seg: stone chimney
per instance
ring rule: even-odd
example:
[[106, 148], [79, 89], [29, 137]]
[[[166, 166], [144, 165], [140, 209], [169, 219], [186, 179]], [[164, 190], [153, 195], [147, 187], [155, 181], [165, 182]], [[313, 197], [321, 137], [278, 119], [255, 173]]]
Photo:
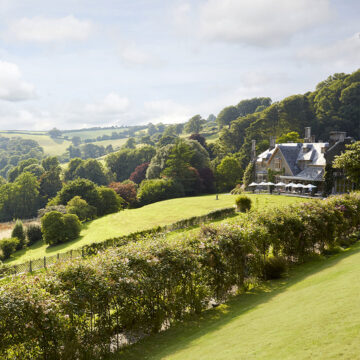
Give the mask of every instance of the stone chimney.
[[344, 142], [344, 141], [346, 137], [346, 132], [337, 131], [333, 131], [331, 132], [330, 133], [329, 142], [330, 146], [331, 146], [338, 142]]
[[251, 143], [251, 161], [255, 161], [256, 159], [256, 140], [252, 140]]
[[270, 144], [269, 149], [271, 149], [275, 148], [276, 142], [276, 138], [275, 136], [271, 136], [270, 139]]
[[310, 143], [311, 141], [311, 127], [305, 127], [305, 133], [304, 142], [306, 143]]

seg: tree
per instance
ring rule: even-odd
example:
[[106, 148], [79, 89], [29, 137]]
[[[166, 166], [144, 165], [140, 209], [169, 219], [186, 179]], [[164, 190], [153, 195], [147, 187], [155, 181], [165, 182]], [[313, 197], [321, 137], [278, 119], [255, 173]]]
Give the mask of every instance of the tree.
[[255, 180], [255, 163], [252, 161], [250, 161], [246, 168], [244, 172], [243, 181], [243, 183], [246, 189], [252, 182], [256, 181]]
[[238, 160], [233, 156], [226, 156], [216, 168], [216, 175], [217, 183], [219, 191], [228, 191], [234, 187], [238, 183], [239, 183], [242, 177], [243, 173]]
[[224, 127], [225, 126], [230, 126], [230, 124], [231, 122], [239, 117], [239, 113], [238, 109], [234, 106], [229, 106], [227, 107], [226, 107], [218, 114], [217, 119], [218, 124], [220, 128]]
[[95, 207], [99, 206], [100, 198], [96, 186], [92, 181], [86, 179], [82, 179], [78, 178], [64, 185], [60, 192], [58, 193], [57, 198], [57, 203], [59, 204], [66, 205], [70, 200], [76, 196], [80, 196], [83, 199], [89, 204]]
[[174, 144], [176, 141], [177, 137], [176, 136], [166, 135], [168, 136], [163, 135], [159, 140], [157, 144], [158, 147], [162, 147], [170, 144]]
[[82, 142], [81, 137], [77, 136], [73, 136], [75, 137], [72, 137], [71, 142], [72, 140], [72, 143], [75, 147], [80, 145]]
[[61, 137], [62, 133], [59, 129], [55, 128], [54, 128], [48, 132], [49, 136], [53, 138], [56, 138]]
[[133, 206], [136, 202], [137, 191], [136, 190], [136, 184], [131, 181], [130, 181], [122, 183], [118, 182], [114, 182], [109, 185], [109, 187], [115, 191], [128, 205]]
[[300, 138], [300, 134], [294, 131], [286, 134], [284, 134], [277, 139], [277, 143], [281, 144], [282, 143], [292, 142], [295, 143], [300, 143], [304, 141]]
[[103, 165], [98, 161], [94, 159], [89, 159], [85, 161], [80, 162], [74, 172], [75, 179], [76, 178], [82, 178], [90, 180], [96, 184], [99, 185], [104, 185], [108, 184], [109, 180], [107, 175], [105, 172]]
[[45, 171], [49, 171], [55, 168], [59, 168], [60, 164], [58, 159], [55, 155], [54, 157], [46, 157], [46, 158], [42, 160], [41, 164]]
[[41, 229], [43, 234], [43, 238], [46, 244], [52, 245], [67, 242], [75, 239], [79, 236], [81, 228], [81, 224], [77, 216], [73, 214], [63, 214], [59, 212], [55, 211], [51, 211], [43, 216], [41, 219]]
[[131, 137], [132, 138], [129, 138], [123, 146], [125, 148], [131, 149], [135, 149], [136, 147], [136, 142], [135, 138]]
[[181, 123], [179, 123], [173, 126], [175, 126], [175, 134], [178, 135], [182, 134], [182, 133], [184, 129], [185, 124]]
[[347, 149], [344, 153], [335, 157], [333, 164], [334, 168], [342, 169], [349, 180], [350, 180], [355, 184], [356, 188], [360, 188], [360, 140], [352, 144], [346, 145]]
[[138, 165], [135, 169], [131, 174], [129, 178], [129, 179], [137, 184], [140, 184], [146, 177], [146, 172], [148, 168], [150, 163], [149, 162], [145, 162], [145, 163]]
[[261, 111], [265, 109], [271, 105], [272, 100], [268, 97], [264, 97], [260, 98], [256, 98], [241, 100], [237, 106], [239, 116], [246, 116], [246, 115]]
[[83, 160], [79, 158], [75, 158], [71, 160], [70, 161], [67, 167], [64, 172], [64, 180], [67, 181], [74, 180], [77, 176], [76, 170], [77, 170], [79, 166], [83, 163]]
[[68, 151], [70, 159], [76, 158], [80, 158], [81, 156], [81, 152], [80, 148], [72, 146], [71, 144], [66, 150]]
[[124, 201], [113, 189], [106, 187], [98, 187], [97, 189], [99, 200], [98, 204], [97, 205], [97, 212], [98, 216], [102, 216], [113, 213], [118, 212], [121, 208], [124, 203]]
[[26, 243], [26, 237], [25, 232], [23, 227], [23, 223], [19, 220], [17, 220], [11, 234], [12, 239], [13, 238], [17, 238], [19, 241], [17, 245], [16, 250], [20, 250], [25, 247]]
[[154, 144], [154, 143], [151, 139], [149, 135], [144, 135], [146, 136], [142, 136], [140, 140], [141, 143], [144, 144], [150, 145], [153, 146]]
[[205, 138], [201, 135], [197, 133], [195, 134], [191, 134], [189, 138], [190, 140], [194, 140], [198, 141], [206, 150], [206, 142]]
[[32, 174], [38, 179], [41, 177], [44, 172], [45, 172], [43, 167], [40, 165], [36, 164], [32, 164], [24, 168], [23, 172], [28, 172]]
[[149, 136], [151, 136], [157, 132], [157, 130], [155, 126], [151, 123], [149, 123], [148, 126], [147, 132]]
[[186, 123], [184, 128], [187, 134], [188, 133], [198, 133], [202, 130], [204, 122], [206, 121], [202, 119], [200, 115], [195, 115]]
[[94, 219], [96, 216], [96, 208], [90, 205], [84, 200], [80, 197], [76, 196], [73, 198], [67, 203], [66, 208], [67, 213], [77, 215], [80, 221], [86, 221]]
[[209, 115], [206, 121], [209, 122], [215, 122], [216, 120], [216, 116], [213, 114], [209, 114]]

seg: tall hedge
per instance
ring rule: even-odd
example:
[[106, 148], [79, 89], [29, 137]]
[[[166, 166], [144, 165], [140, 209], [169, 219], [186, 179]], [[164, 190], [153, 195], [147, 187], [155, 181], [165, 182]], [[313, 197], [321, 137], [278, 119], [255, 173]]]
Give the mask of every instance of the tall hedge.
[[282, 256], [287, 262], [303, 262], [307, 256], [338, 244], [347, 245], [360, 238], [360, 193], [349, 194], [309, 203], [290, 206], [280, 210], [261, 213], [251, 212], [236, 221], [203, 227], [199, 236], [180, 239], [169, 242], [164, 239], [151, 237], [138, 242], [133, 242], [118, 248], [110, 248], [95, 256], [57, 265], [36, 276], [17, 277], [0, 288], [0, 359], [22, 358], [61, 359], [77, 359], [104, 358], [120, 345], [120, 335], [136, 332], [157, 332], [165, 325], [206, 309], [211, 298], [217, 301], [225, 300], [233, 287], [246, 288], [251, 283], [264, 276], [264, 265], [270, 254]]

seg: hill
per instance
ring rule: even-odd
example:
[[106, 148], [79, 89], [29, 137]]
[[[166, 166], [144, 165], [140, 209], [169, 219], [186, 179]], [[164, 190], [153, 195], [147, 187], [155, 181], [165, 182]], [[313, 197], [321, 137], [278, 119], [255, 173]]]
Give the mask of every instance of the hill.
[[358, 244], [350, 249], [329, 259], [319, 259], [293, 269], [287, 279], [265, 283], [263, 287], [235, 298], [227, 304], [206, 312], [203, 316], [179, 325], [165, 332], [149, 338], [125, 350], [113, 359], [181, 360], [190, 359], [205, 360], [246, 359], [357, 359], [360, 352], [360, 309], [358, 295], [360, 291], [360, 245]]
[[[181, 198], [157, 202], [137, 209], [129, 209], [113, 214], [108, 215], [88, 223], [83, 226], [79, 239], [55, 246], [50, 247], [42, 242], [39, 242], [25, 249], [16, 252], [6, 263], [15, 264], [21, 263], [32, 259], [36, 259], [68, 251], [95, 242], [100, 242], [110, 238], [129, 234], [133, 232], [150, 229], [156, 226], [168, 225], [185, 218], [196, 216], [204, 215], [214, 210], [233, 206], [235, 201], [235, 195], [220, 195], [219, 200], [215, 200], [215, 195]], [[255, 211], [271, 207], [277, 207], [284, 206], [291, 203], [301, 202], [305, 199], [293, 197], [281, 197], [262, 195], [249, 195], [253, 199]]]

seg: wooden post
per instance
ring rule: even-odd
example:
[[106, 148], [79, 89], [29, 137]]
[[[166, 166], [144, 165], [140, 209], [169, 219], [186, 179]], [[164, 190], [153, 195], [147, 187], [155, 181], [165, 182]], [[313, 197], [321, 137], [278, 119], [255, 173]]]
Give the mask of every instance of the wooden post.
[[32, 272], [32, 260], [30, 260], [29, 265], [29, 272]]
[[57, 253], [57, 260], [58, 262], [60, 258], [60, 254], [58, 253]]
[[46, 268], [46, 256], [44, 256], [44, 268]]
[[70, 250], [70, 257], [72, 260], [73, 254], [73, 250]]

